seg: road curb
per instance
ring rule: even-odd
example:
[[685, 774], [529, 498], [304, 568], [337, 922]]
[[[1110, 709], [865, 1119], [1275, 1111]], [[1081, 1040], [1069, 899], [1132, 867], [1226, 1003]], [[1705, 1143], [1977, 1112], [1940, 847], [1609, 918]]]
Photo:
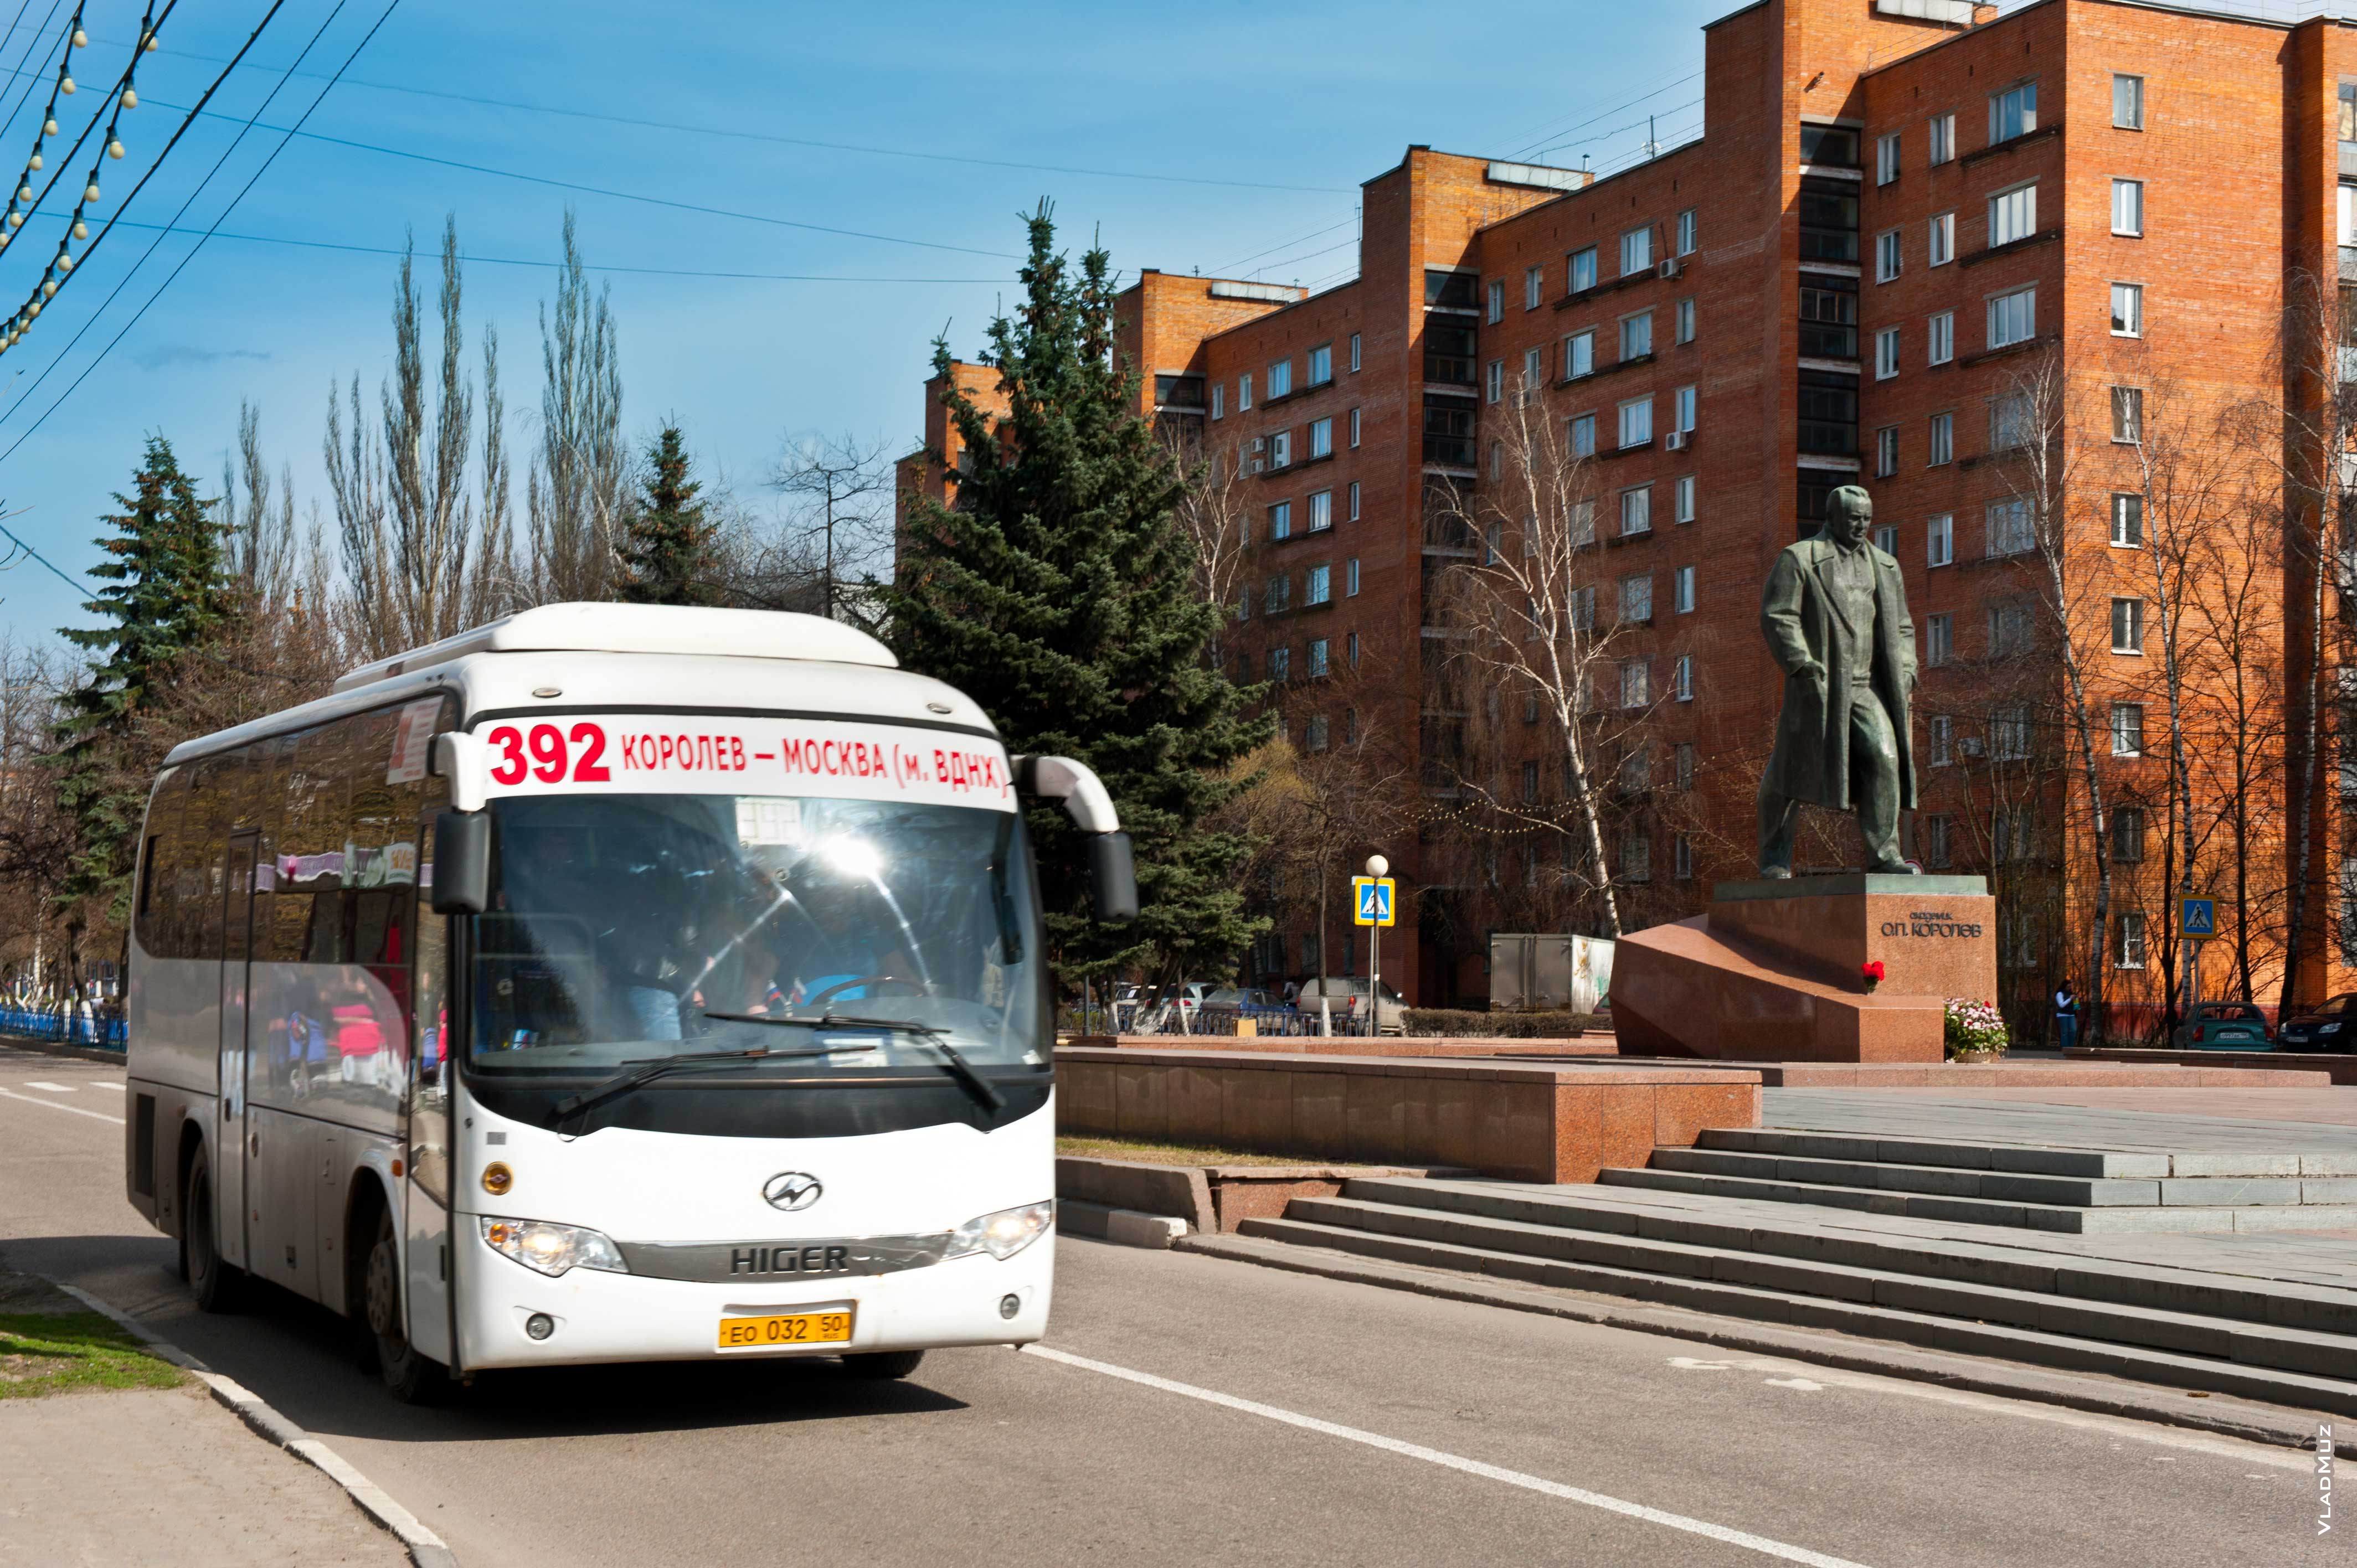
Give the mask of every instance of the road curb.
[[[2189, 1404], [2194, 1396], [2095, 1377], [2053, 1372], [1978, 1358], [1924, 1351], [1867, 1339], [1786, 1331], [1696, 1312], [1617, 1305], [1601, 1297], [1479, 1283], [1447, 1272], [1372, 1262], [1286, 1243], [1254, 1244], [1250, 1239], [1223, 1236], [1181, 1238], [1175, 1250], [1290, 1272], [1668, 1337], [1993, 1396], [2051, 1405], [2316, 1452], [2318, 1420], [2295, 1412], [2220, 1400]], [[2334, 1442], [2337, 1455], [2357, 1459], [2357, 1436]]]
[[449, 1546], [382, 1488], [332, 1450], [235, 1380], [216, 1372], [129, 1315], [72, 1284], [48, 1278], [48, 1283], [104, 1316], [141, 1340], [156, 1356], [185, 1370], [203, 1383], [216, 1402], [237, 1415], [253, 1432], [330, 1477], [365, 1514], [402, 1542], [415, 1568], [457, 1568], [457, 1560]]
[[128, 1058], [125, 1051], [92, 1047], [85, 1047], [10, 1035], [0, 1035], [0, 1046], [29, 1050], [53, 1056], [95, 1061], [116, 1066], [124, 1066]]

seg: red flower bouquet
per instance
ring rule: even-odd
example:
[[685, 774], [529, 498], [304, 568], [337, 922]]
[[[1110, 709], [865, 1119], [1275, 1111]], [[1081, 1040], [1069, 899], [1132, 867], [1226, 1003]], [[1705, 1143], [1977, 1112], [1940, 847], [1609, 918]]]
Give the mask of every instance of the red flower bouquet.
[[1880, 961], [1868, 961], [1861, 966], [1861, 978], [1864, 993], [1871, 995], [1886, 974], [1885, 964]]

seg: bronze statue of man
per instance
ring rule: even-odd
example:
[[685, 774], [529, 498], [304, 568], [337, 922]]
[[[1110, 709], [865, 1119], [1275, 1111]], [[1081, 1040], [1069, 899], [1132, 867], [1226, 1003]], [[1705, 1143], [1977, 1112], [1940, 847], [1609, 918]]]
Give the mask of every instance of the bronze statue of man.
[[1914, 636], [1898, 563], [1868, 541], [1873, 505], [1864, 488], [1846, 485], [1831, 492], [1824, 531], [1781, 551], [1762, 594], [1761, 628], [1773, 659], [1787, 677], [1774, 746], [1759, 793], [1760, 874], [1766, 878], [1790, 878], [1795, 824], [1802, 802], [1857, 813], [1872, 873], [1912, 873], [1900, 848], [1900, 812], [1917, 804], [1909, 706], [1916, 678]]

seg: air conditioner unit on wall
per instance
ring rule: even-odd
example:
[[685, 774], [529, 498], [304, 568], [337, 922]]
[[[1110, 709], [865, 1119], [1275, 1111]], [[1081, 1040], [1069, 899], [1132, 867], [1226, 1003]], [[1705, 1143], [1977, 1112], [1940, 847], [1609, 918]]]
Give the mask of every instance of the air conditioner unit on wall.
[[1961, 748], [1964, 755], [1969, 757], [1977, 757], [1982, 756], [1985, 750], [1984, 742], [1978, 737], [1965, 737], [1961, 740]]
[[1674, 257], [1663, 260], [1657, 264], [1657, 276], [1663, 279], [1672, 279], [1679, 276], [1682, 270], [1682, 263], [1678, 258]]
[[1664, 441], [1665, 449], [1674, 451], [1685, 449], [1689, 442], [1690, 432], [1679, 430], [1672, 430], [1665, 435]]

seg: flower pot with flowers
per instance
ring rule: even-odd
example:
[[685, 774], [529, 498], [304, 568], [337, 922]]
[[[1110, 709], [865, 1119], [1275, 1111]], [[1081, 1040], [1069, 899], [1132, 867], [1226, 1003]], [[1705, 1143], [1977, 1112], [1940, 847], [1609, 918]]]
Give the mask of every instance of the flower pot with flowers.
[[1865, 994], [1872, 995], [1886, 975], [1886, 967], [1882, 961], [1876, 960], [1865, 962], [1861, 967], [1861, 983]]
[[2001, 1015], [1993, 1004], [1970, 999], [1948, 998], [1945, 1004], [1945, 1047], [1948, 1059], [1965, 1062], [1988, 1061], [2001, 1058], [2009, 1044], [2008, 1032]]

